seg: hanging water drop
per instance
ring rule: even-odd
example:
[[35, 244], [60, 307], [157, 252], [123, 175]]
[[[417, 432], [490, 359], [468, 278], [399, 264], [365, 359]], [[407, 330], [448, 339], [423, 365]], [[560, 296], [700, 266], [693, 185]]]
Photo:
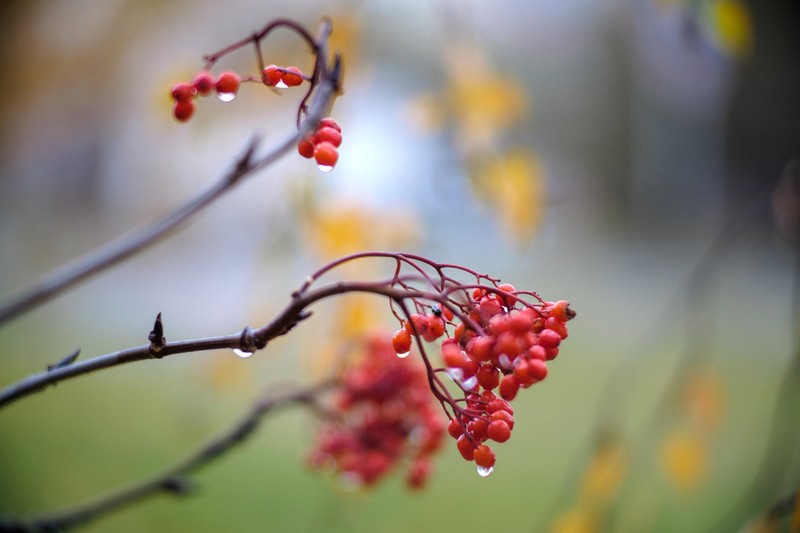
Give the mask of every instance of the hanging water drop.
[[217, 94], [217, 98], [221, 101], [226, 103], [234, 100], [236, 96], [236, 93], [228, 92], [229, 93], [224, 92], [220, 92], [218, 93]]
[[282, 88], [280, 89], [287, 88], [288, 88], [288, 86], [282, 79], [276, 83], [275, 86], [277, 88]]
[[324, 165], [320, 164], [319, 166], [318, 164], [318, 169], [323, 172], [330, 172], [334, 167], [331, 165]]
[[477, 468], [477, 473], [482, 477], [487, 477], [492, 474], [493, 470], [493, 467], [486, 467], [478, 465]]
[[238, 357], [243, 358], [248, 358], [252, 356], [254, 352], [249, 352], [236, 348], [232, 350]]
[[478, 383], [477, 376], [473, 376], [461, 382], [464, 389], [469, 390], [473, 389]]
[[405, 358], [411, 353], [407, 351], [408, 352], [398, 353], [396, 354], [398, 358], [404, 359]]

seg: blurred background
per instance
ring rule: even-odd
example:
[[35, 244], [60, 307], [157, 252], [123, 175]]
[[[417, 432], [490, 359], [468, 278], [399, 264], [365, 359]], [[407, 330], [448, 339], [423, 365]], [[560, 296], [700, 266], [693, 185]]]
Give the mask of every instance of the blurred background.
[[[448, 441], [425, 492], [407, 492], [399, 474], [370, 491], [349, 491], [305, 466], [316, 428], [315, 419], [297, 408], [272, 416], [252, 440], [195, 476], [200, 488], [188, 498], [160, 496], [91, 523], [87, 531], [481, 531], [686, 531], [787, 530], [800, 514], [767, 525], [759, 518], [772, 504], [796, 491], [800, 481], [796, 262], [800, 213], [800, 46], [796, 3], [735, 0], [395, 1], [10, 1], [0, 3], [0, 298], [6, 300], [56, 267], [168, 212], [220, 178], [257, 131], [276, 144], [293, 129], [299, 95], [247, 84], [231, 104], [203, 98], [188, 125], [172, 119], [169, 88], [200, 71], [203, 57], [281, 17], [295, 18], [314, 32], [323, 15], [333, 18], [332, 46], [345, 57], [345, 92], [332, 111], [345, 132], [339, 165], [328, 175], [294, 154], [240, 185], [168, 240], [0, 328], [0, 380], [4, 385], [41, 370], [80, 346], [83, 358], [145, 343], [156, 313], [163, 313], [167, 340], [220, 335], [263, 324], [284, 305], [306, 274], [333, 257], [368, 249], [411, 251], [485, 272], [553, 300], [568, 299], [578, 314], [547, 380], [517, 399], [515, 438], [499, 447], [493, 476], [481, 479]], [[315, 306], [315, 317], [249, 360], [221, 351], [130, 365], [62, 384], [0, 410], [0, 517], [66, 506], [163, 468], [233, 421], [264, 388], [313, 382], [328, 374], [342, 343], [375, 328], [395, 329], [385, 301], [344, 297]], [[281, 30], [263, 44], [266, 62], [312, 70], [306, 45]], [[256, 73], [250, 49], [225, 57], [218, 68]], [[377, 262], [348, 275], [380, 278], [390, 272]]]

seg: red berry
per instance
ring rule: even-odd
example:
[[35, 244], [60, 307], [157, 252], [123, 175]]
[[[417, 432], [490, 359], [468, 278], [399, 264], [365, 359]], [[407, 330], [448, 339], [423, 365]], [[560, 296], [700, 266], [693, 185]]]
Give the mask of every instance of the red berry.
[[442, 355], [445, 366], [452, 368], [463, 368], [467, 362], [467, 360], [463, 355], [460, 347], [456, 344], [448, 344], [442, 346]]
[[213, 76], [208, 72], [201, 72], [194, 77], [193, 85], [198, 95], [207, 96], [214, 90], [216, 82]]
[[336, 148], [333, 144], [326, 142], [318, 143], [314, 150], [314, 157], [318, 165], [326, 167], [334, 167], [338, 159], [338, 152]]
[[342, 136], [341, 132], [333, 128], [327, 127], [320, 127], [314, 135], [314, 143], [329, 142], [336, 147], [340, 146], [342, 142]]
[[471, 339], [467, 345], [467, 353], [474, 361], [483, 362], [490, 360], [492, 355], [492, 350], [494, 342], [494, 338], [487, 336], [479, 336]]
[[313, 142], [308, 139], [301, 139], [298, 144], [298, 151], [301, 156], [308, 159], [312, 158], [314, 156], [314, 152], [315, 146]]
[[494, 466], [496, 459], [495, 455], [493, 451], [489, 446], [485, 445], [480, 445], [473, 451], [473, 457], [477, 465], [486, 468], [490, 468]]
[[494, 420], [488, 425], [487, 432], [488, 437], [493, 440], [500, 443], [505, 442], [511, 437], [511, 430], [508, 424], [502, 420]]
[[499, 385], [500, 379], [498, 369], [492, 365], [488, 364], [483, 364], [479, 369], [476, 374], [478, 382], [484, 389], [490, 390], [495, 388]]
[[174, 106], [173, 112], [176, 119], [181, 122], [185, 122], [189, 120], [192, 115], [194, 111], [195, 107], [194, 103], [191, 100], [187, 99], [185, 100], [177, 100]]
[[473, 460], [474, 456], [475, 448], [466, 435], [461, 435], [457, 440], [457, 447], [459, 451], [464, 459], [469, 461]]
[[444, 322], [441, 317], [434, 315], [428, 315], [427, 319], [428, 323], [428, 330], [427, 334], [422, 337], [427, 341], [431, 342], [437, 339], [443, 335], [445, 331], [445, 326]]
[[415, 334], [422, 335], [428, 330], [429, 326], [426, 316], [418, 313], [415, 313], [410, 315], [409, 321], [405, 322], [405, 329], [411, 334]]
[[414, 461], [408, 473], [406, 480], [409, 487], [416, 490], [422, 488], [425, 484], [429, 476], [432, 469], [431, 463], [428, 459], [420, 458]]
[[171, 93], [172, 98], [177, 101], [184, 101], [189, 100], [194, 97], [197, 93], [197, 91], [193, 85], [186, 83], [182, 82], [178, 83], [172, 88]]
[[216, 85], [216, 90], [218, 94], [235, 94], [238, 90], [241, 81], [239, 75], [231, 71], [226, 71], [221, 74], [218, 79]]
[[329, 127], [335, 129], [341, 133], [341, 128], [337, 121], [331, 117], [327, 117], [322, 119], [321, 120], [318, 127], [320, 129], [325, 127]]
[[507, 411], [508, 413], [513, 415], [513, 409], [509, 403], [505, 400], [501, 398], [497, 398], [497, 399], [490, 401], [486, 408], [487, 412], [492, 413], [500, 411]]
[[262, 74], [262, 80], [265, 85], [270, 86], [274, 86], [278, 84], [282, 79], [283, 74], [279, 68], [275, 64], [267, 66], [263, 69]]
[[393, 335], [392, 340], [392, 344], [394, 349], [397, 354], [405, 354], [409, 352], [411, 348], [411, 337], [409, 333], [404, 329], [398, 329]]
[[520, 384], [512, 373], [503, 377], [499, 386], [499, 392], [501, 397], [506, 400], [509, 401], [513, 400], [516, 396], [520, 388]]
[[561, 335], [557, 332], [551, 329], [544, 329], [539, 335], [539, 344], [547, 350], [558, 347], [562, 340]]
[[488, 421], [481, 418], [476, 418], [468, 423], [467, 428], [468, 430], [475, 440], [479, 442], [484, 440], [488, 437], [487, 430], [489, 425]]
[[491, 413], [491, 421], [501, 420], [507, 424], [510, 430], [513, 430], [514, 426], [514, 418], [512, 414], [508, 411], [504, 410], [499, 410]]
[[462, 425], [459, 420], [455, 419], [451, 419], [448, 425], [448, 432], [454, 439], [458, 439], [464, 433], [464, 429]]
[[282, 80], [286, 85], [290, 87], [295, 86], [302, 84], [304, 80], [304, 76], [301, 70], [296, 67], [291, 66], [284, 69]]

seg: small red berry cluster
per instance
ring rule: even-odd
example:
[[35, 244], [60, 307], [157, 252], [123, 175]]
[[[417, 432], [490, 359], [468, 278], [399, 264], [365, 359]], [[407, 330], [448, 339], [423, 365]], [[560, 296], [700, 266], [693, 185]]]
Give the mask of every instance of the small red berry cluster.
[[445, 430], [438, 404], [430, 393], [426, 371], [420, 362], [399, 360], [395, 355], [390, 338], [386, 335], [373, 335], [365, 343], [364, 357], [344, 373], [329, 424], [322, 428], [317, 445], [310, 455], [310, 464], [317, 469], [332, 468], [346, 486], [357, 487], [374, 485], [404, 457], [411, 456], [411, 464], [406, 477], [407, 486], [415, 489], [423, 487], [432, 471], [431, 455], [440, 448]]
[[338, 161], [338, 148], [342, 142], [342, 137], [341, 128], [335, 119], [328, 117], [321, 120], [314, 134], [301, 140], [298, 144], [298, 152], [305, 158], [314, 158], [321, 170], [326, 171], [331, 171]]
[[[483, 442], [490, 440], [500, 443], [509, 440], [514, 425], [513, 410], [509, 404], [522, 388], [528, 388], [547, 376], [547, 363], [558, 355], [560, 342], [568, 335], [566, 322], [575, 316], [567, 301], [548, 302], [532, 305], [522, 301], [521, 294], [509, 283], [493, 287], [479, 286], [474, 288], [468, 303], [459, 303], [449, 300], [445, 306], [433, 305], [430, 313], [413, 313], [393, 336], [393, 348], [398, 356], [404, 357], [411, 346], [412, 336], [416, 335], [429, 343], [448, 335], [441, 343], [441, 352], [446, 372], [454, 379], [464, 393], [461, 403], [449, 402], [453, 412], [448, 428], [450, 435], [457, 440], [457, 448], [463, 457], [476, 463], [482, 476], [490, 474], [496, 460], [494, 450]], [[455, 326], [452, 337], [447, 331], [447, 325]], [[455, 322], [453, 310], [458, 310], [460, 319]]]
[[171, 95], [174, 101], [173, 114], [178, 121], [185, 122], [189, 120], [193, 114], [195, 109], [194, 99], [199, 96], [207, 96], [216, 92], [219, 99], [226, 102], [234, 99], [240, 86], [241, 78], [237, 73], [230, 71], [223, 72], [216, 80], [209, 71], [204, 71], [197, 74], [191, 83], [182, 82], [178, 83], [172, 88]]
[[284, 88], [293, 87], [301, 85], [306, 78], [302, 71], [298, 68], [293, 66], [287, 67], [279, 67], [275, 65], [269, 65], [262, 70], [262, 80], [265, 85], [280, 88]]

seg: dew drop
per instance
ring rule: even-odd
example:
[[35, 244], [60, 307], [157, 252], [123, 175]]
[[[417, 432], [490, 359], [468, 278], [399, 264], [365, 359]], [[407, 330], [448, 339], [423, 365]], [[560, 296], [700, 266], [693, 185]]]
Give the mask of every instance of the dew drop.
[[238, 357], [243, 358], [248, 358], [252, 356], [254, 352], [250, 352], [242, 350], [241, 350], [237, 348], [233, 349], [233, 351]]
[[403, 353], [398, 353], [396, 354], [398, 358], [404, 359], [405, 358], [411, 353], [409, 352], [401, 352]]
[[288, 88], [288, 85], [282, 80], [281, 80], [276, 83], [274, 87], [282, 89], [284, 88]]
[[227, 93], [223, 92], [221, 93], [217, 93], [217, 97], [220, 101], [225, 102], [230, 102], [234, 100], [236, 96], [236, 93]]
[[330, 165], [320, 165], [322, 164], [318, 165], [318, 169], [323, 172], [330, 172], [334, 167]]
[[487, 477], [492, 474], [493, 470], [493, 467], [485, 467], [478, 465], [477, 468], [477, 473], [482, 477]]
[[453, 380], [460, 381], [463, 379], [464, 375], [463, 370], [459, 368], [448, 368], [446, 372]]
[[503, 353], [498, 358], [498, 364], [505, 369], [510, 369], [512, 366], [511, 360], [507, 354]]
[[477, 384], [478, 382], [477, 377], [473, 376], [463, 381], [462, 384], [463, 388], [469, 390], [473, 389]]

